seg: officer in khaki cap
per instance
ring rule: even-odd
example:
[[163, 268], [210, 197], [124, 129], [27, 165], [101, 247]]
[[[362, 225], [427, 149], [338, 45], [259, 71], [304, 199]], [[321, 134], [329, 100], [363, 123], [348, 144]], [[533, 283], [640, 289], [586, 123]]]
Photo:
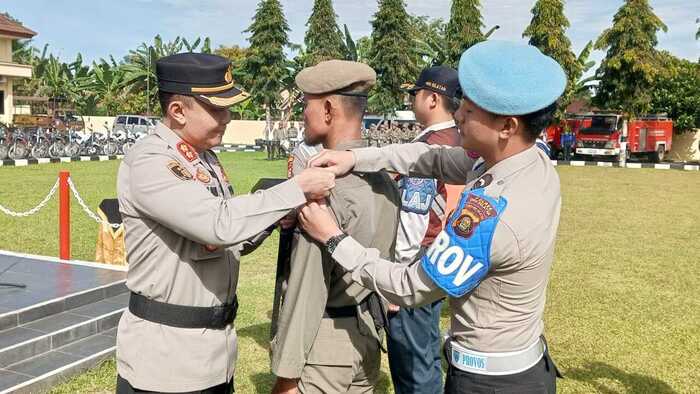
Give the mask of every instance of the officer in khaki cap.
[[[372, 393], [379, 378], [380, 350], [385, 322], [385, 309], [377, 295], [353, 281], [350, 276], [334, 264], [323, 246], [304, 233], [297, 231], [294, 236], [287, 284], [278, 321], [272, 324], [277, 328], [271, 344], [273, 372], [278, 378], [272, 393]], [[328, 149], [349, 149], [365, 147], [361, 132], [362, 121], [367, 103], [367, 92], [375, 83], [376, 74], [369, 66], [355, 62], [331, 60], [303, 70], [296, 76], [296, 84], [304, 94], [305, 144], [310, 147], [319, 144]], [[384, 171], [365, 175], [349, 175], [338, 180], [327, 201], [332, 217], [345, 232], [352, 235], [361, 245], [375, 249], [385, 260], [393, 259], [400, 198], [394, 182]], [[292, 175], [301, 167], [291, 162]]]
[[[566, 87], [566, 75], [558, 63], [534, 47], [517, 43], [490, 40], [473, 46], [462, 54], [458, 71], [463, 98], [454, 118], [463, 136], [463, 147], [450, 148], [419, 143], [348, 151], [328, 151], [311, 160], [312, 165], [328, 166], [340, 175], [350, 170], [365, 172], [392, 169], [404, 175], [434, 177], [451, 184], [466, 183], [466, 187], [454, 212], [420, 261], [407, 265], [385, 264], [379, 253], [362, 245], [338, 228], [322, 204], [311, 203], [300, 211], [299, 221], [308, 234], [327, 245], [326, 249], [337, 264], [352, 274], [353, 279], [401, 306], [414, 306], [429, 303], [445, 296], [449, 297], [451, 325], [445, 351], [449, 365], [445, 387], [445, 393], [555, 393], [557, 371], [543, 336], [545, 297], [553, 257], [561, 204], [559, 177], [546, 154], [534, 145], [541, 130], [551, 123], [557, 100]], [[476, 171], [466, 149], [472, 150], [485, 160], [485, 165]]]
[[333, 174], [324, 170], [305, 171], [288, 181], [270, 189], [253, 194], [235, 197], [227, 175], [211, 148], [220, 143], [230, 117], [228, 107], [246, 98], [247, 94], [234, 86], [229, 60], [213, 55], [185, 53], [159, 59], [156, 67], [159, 84], [159, 96], [164, 117], [153, 134], [139, 141], [129, 152], [120, 165], [117, 184], [120, 209], [126, 231], [125, 243], [128, 263], [127, 286], [131, 291], [129, 306], [119, 321], [117, 340], [117, 393], [152, 392], [181, 392], [230, 393], [233, 389], [234, 365], [237, 353], [236, 332], [233, 325], [238, 305], [236, 294], [240, 257], [253, 249], [277, 221], [310, 198], [324, 198], [333, 186]]

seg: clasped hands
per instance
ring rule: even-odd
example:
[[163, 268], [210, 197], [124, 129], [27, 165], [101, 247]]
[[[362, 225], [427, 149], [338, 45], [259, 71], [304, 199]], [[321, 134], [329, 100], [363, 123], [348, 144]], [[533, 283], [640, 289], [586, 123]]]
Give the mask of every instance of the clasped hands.
[[325, 198], [330, 194], [330, 190], [335, 186], [335, 177], [344, 175], [351, 171], [355, 164], [355, 158], [353, 153], [349, 151], [341, 151], [325, 150], [310, 159], [305, 170], [298, 175], [294, 177], [307, 198], [308, 202], [298, 210], [291, 212], [280, 221], [280, 227], [285, 228], [293, 227], [297, 222], [306, 233], [314, 239], [325, 244], [329, 239], [342, 233], [336, 222], [334, 217], [327, 205]]

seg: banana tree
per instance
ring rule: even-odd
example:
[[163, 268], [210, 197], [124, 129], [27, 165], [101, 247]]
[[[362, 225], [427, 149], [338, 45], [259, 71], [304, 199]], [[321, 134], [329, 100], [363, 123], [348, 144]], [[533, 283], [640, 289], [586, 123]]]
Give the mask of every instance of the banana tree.
[[580, 70], [579, 77], [574, 85], [572, 94], [574, 98], [590, 98], [592, 85], [591, 83], [600, 80], [595, 75], [584, 77], [580, 77], [585, 74], [595, 66], [596, 62], [592, 60], [589, 60], [590, 54], [593, 48], [593, 42], [589, 41], [577, 58]]
[[121, 67], [124, 74], [123, 85], [129, 92], [144, 91], [148, 92], [147, 109], [149, 113], [157, 106], [157, 89], [156, 66], [157, 60], [163, 57], [183, 52], [183, 51], [194, 52], [199, 51], [205, 53], [210, 53], [211, 51], [209, 38], [202, 39], [198, 38], [191, 44], [187, 40], [177, 36], [174, 41], [168, 42], [163, 41], [160, 35], [155, 35], [153, 44], [150, 45], [144, 42], [136, 50], [130, 50], [126, 58], [126, 63]]

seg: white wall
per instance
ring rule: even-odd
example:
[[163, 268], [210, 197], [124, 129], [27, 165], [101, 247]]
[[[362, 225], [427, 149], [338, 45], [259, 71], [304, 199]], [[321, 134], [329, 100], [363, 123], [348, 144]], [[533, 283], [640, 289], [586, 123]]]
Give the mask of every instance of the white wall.
[[667, 158], [672, 161], [685, 162], [700, 162], [700, 129], [695, 129], [695, 132], [688, 132], [680, 135], [674, 134], [672, 145], [672, 149]]
[[[232, 144], [253, 145], [256, 139], [264, 138], [265, 121], [247, 121], [233, 120], [228, 124], [223, 140], [223, 144]], [[104, 126], [105, 121], [109, 130], [112, 129], [115, 117], [101, 116], [82, 116], [85, 123], [85, 131], [104, 132], [105, 130]]]

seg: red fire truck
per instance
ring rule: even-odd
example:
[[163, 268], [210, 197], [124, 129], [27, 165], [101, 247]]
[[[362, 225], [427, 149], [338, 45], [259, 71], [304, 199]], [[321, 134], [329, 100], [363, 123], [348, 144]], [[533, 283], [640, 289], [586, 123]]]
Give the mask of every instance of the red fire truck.
[[547, 142], [550, 147], [552, 158], [557, 158], [562, 151], [561, 139], [561, 135], [564, 131], [566, 127], [577, 136], [581, 128], [590, 127], [591, 123], [591, 114], [567, 114], [565, 121], [559, 124], [550, 126], [546, 129]]
[[575, 155], [586, 157], [604, 157], [616, 160], [620, 157], [621, 147], [626, 146], [626, 158], [647, 156], [653, 162], [663, 161], [666, 154], [670, 151], [672, 146], [673, 122], [665, 114], [640, 117], [629, 121], [619, 114], [611, 113], [596, 113], [590, 117], [590, 124], [581, 128], [577, 134]]

